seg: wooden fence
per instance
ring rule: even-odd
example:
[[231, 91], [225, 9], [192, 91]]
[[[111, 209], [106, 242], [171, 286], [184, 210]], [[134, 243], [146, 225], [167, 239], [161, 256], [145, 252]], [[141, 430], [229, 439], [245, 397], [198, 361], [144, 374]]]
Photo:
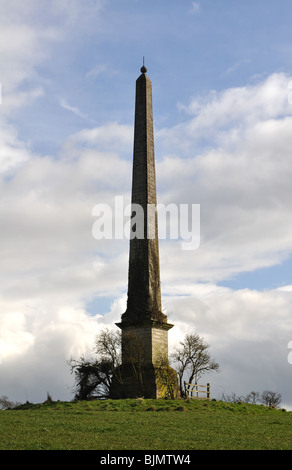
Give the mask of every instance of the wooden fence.
[[[186, 397], [189, 398], [197, 399], [210, 400], [210, 385], [208, 382], [207, 385], [192, 384], [184, 382]], [[205, 396], [201, 396], [202, 393]]]

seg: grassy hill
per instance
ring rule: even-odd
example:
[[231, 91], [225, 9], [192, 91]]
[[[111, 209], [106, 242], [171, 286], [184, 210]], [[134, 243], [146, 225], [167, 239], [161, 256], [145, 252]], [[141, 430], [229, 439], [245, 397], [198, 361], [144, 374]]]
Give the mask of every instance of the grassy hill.
[[229, 403], [218, 401], [176, 400], [161, 400], [127, 399], [125, 400], [103, 400], [75, 402], [52, 402], [41, 404], [24, 404], [15, 409], [0, 411], [0, 450], [153, 450], [249, 450], [292, 450], [292, 413], [259, 405]]

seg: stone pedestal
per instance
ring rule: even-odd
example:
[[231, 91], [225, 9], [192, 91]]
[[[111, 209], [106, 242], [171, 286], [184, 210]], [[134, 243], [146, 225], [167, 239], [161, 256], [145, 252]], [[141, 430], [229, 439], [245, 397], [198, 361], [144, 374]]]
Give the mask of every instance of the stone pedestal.
[[[123, 398], [127, 397], [132, 398], [142, 397], [147, 398], [162, 398], [166, 396], [171, 392], [170, 387], [165, 377], [161, 377], [161, 369], [169, 370], [171, 376], [177, 375], [170, 372], [172, 369], [168, 365], [168, 331], [173, 325], [166, 323], [160, 323], [152, 321], [141, 325], [130, 325], [126, 326], [121, 323], [116, 325], [122, 329], [122, 366], [116, 372], [112, 387], [112, 396], [116, 398]], [[173, 394], [177, 395], [177, 389]], [[174, 387], [176, 390], [176, 383]]]

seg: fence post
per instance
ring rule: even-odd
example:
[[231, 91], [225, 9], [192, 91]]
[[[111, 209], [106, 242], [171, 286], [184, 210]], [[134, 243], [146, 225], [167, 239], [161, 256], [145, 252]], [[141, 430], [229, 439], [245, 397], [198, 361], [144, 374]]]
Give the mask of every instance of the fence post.
[[211, 384], [207, 383], [207, 398], [209, 401], [210, 397], [210, 385]]

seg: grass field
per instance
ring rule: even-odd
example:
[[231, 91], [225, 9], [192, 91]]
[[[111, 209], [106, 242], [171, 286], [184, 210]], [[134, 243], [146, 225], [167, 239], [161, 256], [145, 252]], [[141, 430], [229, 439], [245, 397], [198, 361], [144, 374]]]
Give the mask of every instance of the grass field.
[[111, 400], [70, 403], [61, 402], [33, 405], [22, 405], [17, 409], [0, 411], [0, 450], [182, 450], [292, 450], [292, 412], [272, 409], [259, 405], [237, 404], [215, 401], [206, 402], [193, 400]]

